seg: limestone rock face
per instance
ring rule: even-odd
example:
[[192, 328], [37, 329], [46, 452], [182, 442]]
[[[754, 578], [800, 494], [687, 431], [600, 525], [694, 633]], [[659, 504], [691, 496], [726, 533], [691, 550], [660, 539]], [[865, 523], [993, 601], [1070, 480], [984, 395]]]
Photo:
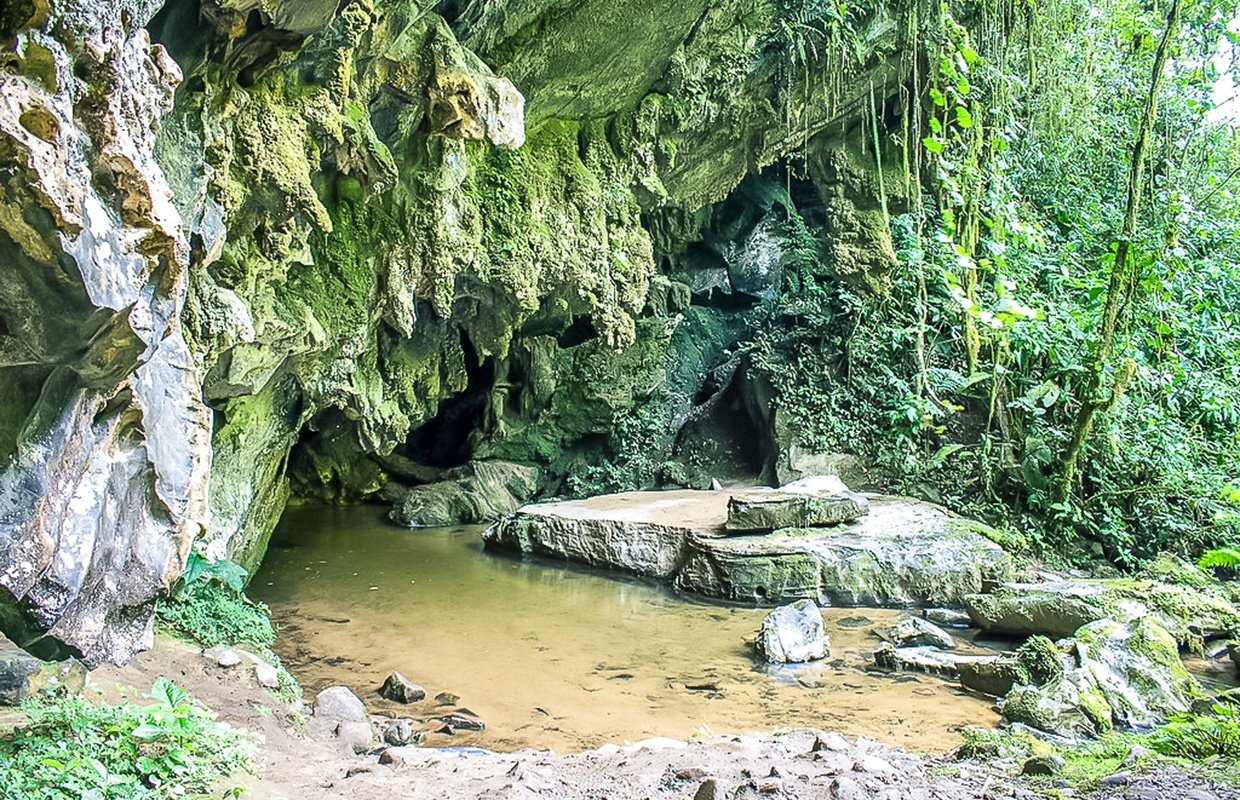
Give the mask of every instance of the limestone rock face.
[[1179, 645], [1200, 652], [1203, 636], [1228, 638], [1240, 631], [1240, 611], [1214, 589], [1140, 580], [1058, 580], [1034, 584], [1012, 583], [999, 586], [995, 591], [968, 597], [966, 606], [974, 624], [987, 631], [1016, 636], [1040, 634], [1054, 638], [1073, 636], [1083, 625], [1107, 619], [1123, 623], [1150, 617], [1171, 634]]
[[389, 515], [393, 522], [408, 527], [429, 527], [488, 522], [513, 512], [531, 497], [536, 487], [537, 471], [527, 466], [502, 462], [472, 462], [466, 466], [448, 471], [445, 480], [405, 490], [396, 500]]
[[207, 522], [206, 475], [210, 464], [209, 415], [200, 398], [199, 377], [177, 319], [185, 298], [188, 243], [167, 182], [154, 157], [155, 137], [182, 73], [140, 26], [155, 10], [154, 2], [64, 3], [16, 30], [16, 48], [0, 74], [0, 170], [5, 176], [0, 208], [0, 256], [7, 266], [0, 291], [0, 367], [5, 373], [0, 426], [0, 507], [0, 601], [4, 632], [22, 647], [45, 658], [77, 653], [89, 665], [123, 662], [149, 641], [155, 596], [178, 578], [191, 542]]

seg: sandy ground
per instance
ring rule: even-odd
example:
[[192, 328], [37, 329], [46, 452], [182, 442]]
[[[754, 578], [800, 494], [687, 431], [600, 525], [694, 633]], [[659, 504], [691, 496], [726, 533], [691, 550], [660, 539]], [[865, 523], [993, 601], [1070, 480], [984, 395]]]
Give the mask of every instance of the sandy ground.
[[[765, 798], [821, 798], [825, 800], [1034, 800], [1037, 796], [1080, 797], [1073, 788], [1028, 783], [1010, 774], [1017, 765], [962, 763], [890, 748], [865, 738], [801, 729], [771, 736], [714, 736], [691, 740], [652, 739], [626, 746], [613, 744], [567, 756], [534, 749], [502, 754], [465, 748], [388, 748], [356, 756], [326, 732], [314, 739], [299, 712], [278, 703], [243, 667], [224, 669], [205, 659], [192, 644], [160, 637], [151, 651], [141, 654], [124, 669], [100, 668], [90, 680], [110, 700], [125, 693], [141, 696], [160, 674], [169, 677], [211, 707], [225, 722], [260, 733], [264, 741], [262, 770], [255, 776], [240, 776], [222, 788], [240, 784], [254, 800], [313, 800], [332, 798], [472, 799], [493, 798], [590, 798], [594, 800]], [[1131, 776], [1093, 794], [1094, 800], [1155, 800], [1174, 796], [1186, 800], [1240, 800], [1240, 792], [1200, 776], [1165, 767], [1151, 774]]]

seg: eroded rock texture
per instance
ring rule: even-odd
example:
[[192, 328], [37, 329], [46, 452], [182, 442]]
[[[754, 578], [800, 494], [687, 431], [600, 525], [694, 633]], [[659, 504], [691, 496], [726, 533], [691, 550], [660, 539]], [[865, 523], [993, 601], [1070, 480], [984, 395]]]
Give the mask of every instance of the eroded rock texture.
[[[0, 286], [0, 450], [3, 454], [0, 572], [5, 630], [35, 651], [79, 650], [89, 661], [124, 660], [148, 636], [153, 597], [176, 578], [192, 540], [253, 570], [291, 493], [334, 502], [401, 495], [475, 459], [532, 464], [544, 492], [710, 484], [708, 466], [773, 479], [793, 440], [777, 431], [770, 388], [743, 355], [748, 307], [780, 296], [789, 259], [815, 246], [832, 255], [823, 268], [861, 288], [882, 290], [892, 248], [882, 217], [901, 200], [863, 173], [896, 164], [909, 26], [903, 8], [883, 6], [843, 25], [819, 19], [816, 48], [796, 47], [784, 4], [731, 0], [429, 3], [424, 0], [62, 0], [26, 0], [5, 11], [0, 127], [0, 247], [10, 267]], [[798, 224], [805, 212], [838, 220], [817, 243]]]
[[0, 578], [3, 631], [28, 650], [46, 657], [78, 652], [89, 663], [123, 662], [149, 639], [155, 595], [179, 576], [188, 549], [206, 521], [206, 474], [210, 460], [208, 411], [200, 400], [198, 376], [178, 320], [186, 289], [187, 242], [167, 183], [153, 156], [155, 135], [181, 77], [179, 68], [139, 25], [155, 10], [152, 3], [128, 2], [83, 9], [79, 3], [31, 4], [32, 14], [10, 29], [0, 82], [0, 252], [6, 267], [0, 291], [0, 368], [4, 373], [0, 443], [5, 465], [0, 477]]

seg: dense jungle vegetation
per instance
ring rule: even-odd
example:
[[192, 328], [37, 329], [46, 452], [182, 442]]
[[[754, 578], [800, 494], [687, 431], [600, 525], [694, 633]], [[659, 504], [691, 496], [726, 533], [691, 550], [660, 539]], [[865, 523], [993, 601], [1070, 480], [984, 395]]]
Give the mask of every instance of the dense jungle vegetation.
[[[897, 161], [913, 200], [888, 212], [900, 259], [888, 294], [869, 297], [815, 276], [817, 230], [811, 221], [791, 220], [802, 243], [782, 297], [757, 308], [752, 356], [779, 389], [779, 400], [807, 443], [820, 450], [862, 452], [895, 490], [928, 496], [967, 513], [1005, 520], [1015, 534], [1044, 555], [1080, 560], [1100, 556], [1128, 568], [1165, 549], [1188, 554], [1235, 543], [1240, 532], [1240, 316], [1240, 143], [1234, 121], [1215, 108], [1238, 36], [1233, 3], [1190, 0], [1156, 3], [997, 0], [956, 19], [946, 3], [923, 26], [915, 68], [921, 95], [905, 98], [914, 112], [901, 115], [896, 137], [875, 111], [867, 144], [879, 163]], [[840, 4], [803, 0], [788, 11], [791, 47], [846, 47]]]

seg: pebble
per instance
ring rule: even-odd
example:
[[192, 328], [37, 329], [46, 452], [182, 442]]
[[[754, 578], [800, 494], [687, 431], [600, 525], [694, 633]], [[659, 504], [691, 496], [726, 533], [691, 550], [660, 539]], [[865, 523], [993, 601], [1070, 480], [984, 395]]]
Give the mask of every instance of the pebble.
[[260, 685], [269, 689], [278, 689], [280, 684], [278, 670], [271, 665], [264, 662], [255, 664], [255, 674]]
[[1129, 784], [1131, 779], [1130, 773], [1126, 772], [1119, 772], [1103, 778], [1099, 781], [1101, 786], [1125, 786]]
[[721, 800], [726, 792], [722, 791], [716, 778], [706, 778], [699, 786], [692, 800]]
[[886, 760], [873, 756], [863, 756], [854, 763], [853, 770], [857, 772], [876, 774], [890, 774], [896, 771], [894, 767]]
[[1126, 800], [1163, 800], [1163, 793], [1157, 789], [1147, 788], [1134, 788], [1127, 791], [1124, 796]]
[[867, 794], [858, 782], [846, 777], [839, 777], [832, 782], [830, 791], [832, 800], [866, 800]]
[[1187, 792], [1184, 796], [1185, 800], [1220, 800], [1217, 796], [1212, 793], [1202, 790], [1195, 789]]
[[227, 668], [241, 664], [241, 658], [236, 652], [229, 648], [211, 648], [203, 651], [204, 657], [214, 661], [219, 666]]
[[1048, 754], [1029, 758], [1024, 763], [1021, 770], [1022, 775], [1039, 776], [1047, 776], [1057, 774], [1063, 767], [1065, 763], [1063, 758], [1055, 754]]
[[413, 727], [412, 720], [407, 718], [401, 718], [389, 725], [384, 732], [383, 737], [384, 741], [391, 745], [403, 745], [408, 744], [413, 737], [415, 732]]

